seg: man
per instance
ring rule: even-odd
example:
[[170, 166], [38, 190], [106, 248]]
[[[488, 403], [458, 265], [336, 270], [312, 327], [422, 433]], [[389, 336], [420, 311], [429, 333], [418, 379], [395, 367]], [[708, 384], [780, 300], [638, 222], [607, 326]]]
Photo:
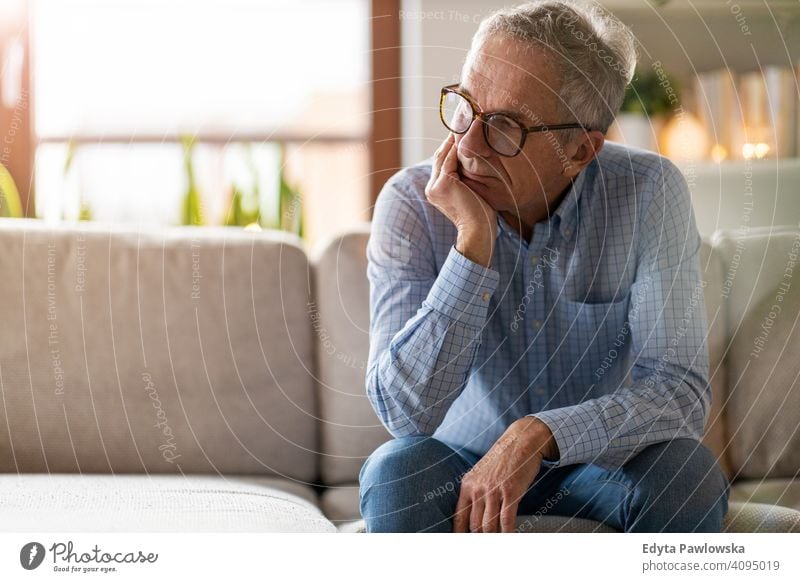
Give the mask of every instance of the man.
[[369, 456], [360, 473], [360, 506], [368, 531], [515, 532], [517, 516], [549, 514], [597, 519], [621, 531], [720, 531], [727, 506], [728, 484], [710, 451], [699, 443], [710, 406], [704, 303], [698, 263], [699, 241], [686, 182], [674, 164], [655, 154], [604, 141], [604, 135], [620, 106], [636, 62], [632, 33], [612, 17], [568, 2], [539, 1], [495, 13], [481, 24], [465, 61], [460, 84], [442, 89], [440, 115], [450, 134], [431, 160], [400, 172], [384, 187], [377, 202], [368, 249], [371, 311], [371, 339], [366, 392], [380, 419], [394, 437]]

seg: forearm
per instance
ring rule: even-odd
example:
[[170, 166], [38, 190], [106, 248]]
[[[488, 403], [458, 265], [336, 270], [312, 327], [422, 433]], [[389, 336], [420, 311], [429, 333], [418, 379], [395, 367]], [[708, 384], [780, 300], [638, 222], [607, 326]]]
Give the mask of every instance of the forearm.
[[675, 438], [701, 439], [710, 398], [707, 388], [703, 385], [701, 375], [666, 376], [652, 375], [637, 381], [630, 387], [618, 389], [613, 393], [572, 406], [544, 411], [530, 415], [546, 423], [552, 432], [560, 453], [560, 459], [551, 465], [566, 465], [580, 463], [594, 463], [606, 466], [619, 466], [649, 445]]
[[453, 248], [437, 278], [418, 311], [387, 343], [375, 342], [376, 350], [371, 350], [367, 379], [367, 393], [378, 415], [390, 431], [397, 436], [434, 433], [455, 399], [459, 396], [467, 382], [480, 342], [480, 332], [487, 319], [490, 299], [499, 281], [499, 276], [496, 272], [472, 262]]
[[394, 338], [387, 349], [380, 353], [368, 372], [367, 383], [367, 393], [377, 413], [388, 430], [395, 436], [431, 435], [440, 424], [452, 403], [460, 394], [466, 384], [478, 345], [480, 331], [467, 328], [460, 324], [454, 324], [434, 311], [424, 309]]

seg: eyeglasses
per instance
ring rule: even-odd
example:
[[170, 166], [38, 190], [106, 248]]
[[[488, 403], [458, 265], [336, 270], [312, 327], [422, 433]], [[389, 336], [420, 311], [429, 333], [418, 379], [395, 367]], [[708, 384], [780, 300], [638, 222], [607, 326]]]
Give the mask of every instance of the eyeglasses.
[[442, 87], [439, 110], [441, 121], [448, 130], [456, 134], [465, 134], [470, 128], [476, 118], [480, 118], [483, 122], [483, 135], [490, 148], [500, 155], [507, 157], [513, 157], [519, 154], [525, 143], [528, 133], [577, 128], [592, 131], [589, 127], [579, 123], [572, 123], [548, 125], [540, 125], [527, 127], [509, 115], [502, 113], [483, 112], [477, 104], [469, 97], [458, 90], [458, 84]]

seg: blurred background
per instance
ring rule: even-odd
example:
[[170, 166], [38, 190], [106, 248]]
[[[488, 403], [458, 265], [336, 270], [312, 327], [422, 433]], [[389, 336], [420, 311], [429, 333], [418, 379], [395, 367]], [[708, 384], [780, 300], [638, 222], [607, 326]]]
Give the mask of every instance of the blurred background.
[[[292, 230], [312, 246], [369, 218], [371, 207], [384, 181], [398, 169], [428, 157], [445, 135], [436, 111], [440, 86], [457, 81], [470, 39], [482, 18], [505, 3], [492, 0], [0, 0], [0, 215], [37, 217], [49, 221], [95, 220], [153, 225], [199, 224]], [[610, 10], [633, 29], [639, 41], [640, 64], [610, 139], [657, 151], [676, 161], [688, 177], [701, 233], [760, 225], [798, 224], [800, 217], [800, 130], [797, 81], [800, 59], [800, 3], [796, 0], [587, 0], [587, 4]]]

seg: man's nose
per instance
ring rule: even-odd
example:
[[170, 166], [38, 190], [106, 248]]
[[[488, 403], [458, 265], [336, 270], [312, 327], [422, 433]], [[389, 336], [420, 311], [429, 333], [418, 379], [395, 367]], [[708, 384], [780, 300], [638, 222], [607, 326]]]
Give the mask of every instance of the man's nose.
[[467, 132], [458, 136], [456, 144], [460, 157], [474, 157], [487, 158], [492, 155], [492, 151], [486, 142], [483, 132], [483, 123], [481, 119], [476, 117]]

